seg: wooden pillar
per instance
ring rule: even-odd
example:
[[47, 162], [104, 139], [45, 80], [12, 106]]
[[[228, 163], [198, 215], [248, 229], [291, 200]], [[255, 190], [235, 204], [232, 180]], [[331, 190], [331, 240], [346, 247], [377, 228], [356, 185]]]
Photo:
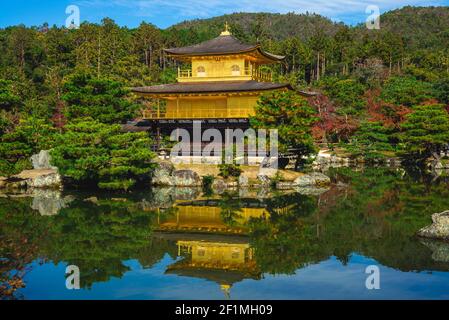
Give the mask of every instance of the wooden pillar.
[[156, 137], [157, 147], [157, 151], [159, 151], [160, 147], [161, 135], [160, 131], [160, 127], [158, 125], [157, 130]]
[[179, 96], [177, 96], [176, 99], [176, 114], [175, 118], [179, 118]]

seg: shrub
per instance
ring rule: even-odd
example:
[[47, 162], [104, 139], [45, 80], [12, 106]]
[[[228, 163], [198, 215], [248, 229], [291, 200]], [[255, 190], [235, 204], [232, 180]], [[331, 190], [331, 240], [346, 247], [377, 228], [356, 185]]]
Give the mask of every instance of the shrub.
[[220, 176], [226, 179], [230, 177], [238, 177], [241, 175], [242, 171], [242, 170], [238, 164], [222, 164], [220, 165], [219, 166], [219, 176]]
[[431, 84], [427, 82], [421, 81], [413, 77], [391, 77], [386, 83], [382, 90], [381, 97], [384, 101], [396, 105], [401, 105], [409, 107], [420, 104], [435, 97], [435, 93], [433, 88]]
[[104, 124], [89, 118], [79, 120], [66, 126], [66, 131], [57, 137], [57, 144], [51, 153], [53, 162], [64, 176], [70, 178], [76, 183], [92, 182], [104, 189], [121, 189], [128, 190], [140, 182], [149, 182], [155, 164], [151, 161], [154, 155], [150, 150], [151, 142], [146, 132], [135, 133], [122, 133], [120, 125], [112, 125]]
[[53, 144], [55, 129], [47, 120], [33, 117], [29, 117], [20, 121], [20, 122], [11, 132], [7, 133], [0, 137], [0, 175], [9, 175], [17, 173], [25, 169], [30, 169], [31, 167], [30, 157], [41, 150], [51, 148]]

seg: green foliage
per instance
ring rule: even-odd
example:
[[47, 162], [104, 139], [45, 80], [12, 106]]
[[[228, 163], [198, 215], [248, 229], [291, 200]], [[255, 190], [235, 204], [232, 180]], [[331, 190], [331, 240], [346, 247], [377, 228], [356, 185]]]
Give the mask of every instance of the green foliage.
[[28, 169], [31, 168], [31, 163], [29, 159], [33, 154], [38, 152], [41, 150], [47, 150], [53, 146], [53, 141], [55, 133], [55, 129], [47, 120], [33, 117], [30, 117], [23, 120], [16, 126], [14, 130], [1, 136], [0, 139], [0, 175], [8, 175], [17, 173], [24, 169]]
[[261, 96], [255, 109], [255, 116], [250, 117], [250, 122], [253, 127], [259, 129], [278, 129], [278, 143], [280, 152], [293, 152], [297, 157], [297, 167], [304, 158], [312, 154], [316, 151], [315, 150], [311, 133], [311, 128], [317, 119], [314, 115], [315, 113], [304, 98], [292, 92], [282, 92], [276, 91]]
[[[212, 18], [184, 22], [163, 30], [149, 23], [142, 23], [136, 28], [121, 27], [107, 17], [99, 23], [84, 23], [76, 30], [44, 26], [40, 28], [19, 25], [0, 30], [0, 135], [13, 132], [15, 123], [32, 115], [37, 118], [50, 119], [60, 128], [68, 121], [87, 116], [106, 124], [122, 123], [136, 117], [137, 107], [128, 96], [126, 87], [175, 82], [178, 64], [163, 54], [162, 48], [191, 45], [214, 38], [222, 31], [225, 21], [229, 22], [233, 35], [244, 42], [261, 44], [264, 49], [275, 54], [285, 55], [284, 64], [269, 66], [276, 82], [288, 82], [295, 87], [314, 86], [313, 91], [323, 92], [329, 96], [329, 102], [319, 106], [316, 110], [322, 121], [322, 131], [333, 133], [326, 138], [348, 141], [360, 122], [370, 119], [372, 101], [366, 94], [367, 89], [382, 89], [380, 100], [395, 107], [420, 105], [426, 100], [437, 99], [442, 103], [447, 103], [449, 60], [449, 31], [440, 29], [449, 23], [449, 10], [444, 7], [407, 7], [382, 14], [382, 30], [373, 33], [360, 26], [348, 26], [315, 14], [239, 13]], [[282, 148], [298, 148], [298, 154], [308, 155], [311, 151], [308, 132], [295, 132], [282, 125], [285, 134]], [[396, 124], [403, 120], [403, 114], [399, 114]], [[8, 167], [11, 161], [3, 162], [3, 167]], [[273, 129], [279, 124], [270, 120]], [[387, 120], [375, 118], [385, 125]]]
[[13, 125], [11, 117], [9, 113], [3, 110], [0, 110], [0, 136], [7, 132]]
[[10, 111], [19, 108], [21, 105], [21, 100], [19, 96], [13, 92], [12, 85], [12, 81], [8, 81], [3, 79], [0, 79], [0, 110], [5, 110]]
[[362, 156], [368, 162], [385, 158], [387, 154], [392, 155], [395, 150], [394, 141], [392, 141], [394, 130], [391, 128], [385, 126], [378, 122], [363, 122], [359, 128], [351, 138], [350, 142], [346, 147], [354, 157]]
[[381, 98], [386, 102], [391, 103], [397, 105], [401, 105], [409, 107], [421, 104], [425, 101], [433, 98], [434, 97], [432, 85], [430, 83], [418, 80], [412, 77], [391, 77], [386, 83], [382, 90], [381, 94]]
[[63, 97], [67, 105], [67, 115], [69, 120], [85, 117], [90, 117], [103, 123], [122, 123], [132, 119], [135, 115], [138, 106], [134, 104], [126, 99], [127, 92], [120, 83], [106, 79], [98, 79], [86, 74], [76, 74], [71, 77], [69, 81], [65, 83], [64, 88], [65, 93]]
[[205, 175], [207, 176], [203, 176], [202, 181], [203, 189], [209, 191], [211, 188], [215, 178], [213, 175]]
[[218, 165], [219, 171], [219, 176], [220, 176], [226, 179], [232, 177], [238, 177], [241, 175], [242, 171], [239, 164], [232, 163], [232, 164], [223, 163], [223, 164]]
[[436, 96], [439, 101], [439, 102], [444, 103], [449, 105], [449, 76], [445, 78], [441, 79], [434, 84], [434, 89], [436, 93]]
[[322, 84], [325, 91], [329, 96], [335, 103], [337, 107], [336, 110], [338, 114], [343, 115], [357, 115], [361, 113], [366, 106], [366, 100], [363, 98], [366, 88], [364, 85], [352, 79], [344, 79], [342, 80], [334, 78], [329, 78], [324, 80]]
[[66, 126], [66, 131], [58, 136], [56, 140], [56, 147], [51, 151], [53, 162], [64, 176], [72, 179], [76, 184], [84, 182], [92, 182], [105, 189], [121, 189], [128, 190], [140, 182], [148, 182], [155, 165], [151, 160], [155, 155], [150, 151], [151, 141], [146, 133], [120, 133], [120, 125], [112, 125], [104, 124], [92, 119], [81, 119]]
[[414, 162], [422, 162], [431, 156], [437, 159], [440, 157], [440, 153], [448, 148], [449, 140], [449, 114], [442, 105], [426, 105], [415, 107], [413, 112], [407, 116], [406, 120], [402, 125], [403, 132], [399, 136], [404, 145], [404, 153], [405, 157]]

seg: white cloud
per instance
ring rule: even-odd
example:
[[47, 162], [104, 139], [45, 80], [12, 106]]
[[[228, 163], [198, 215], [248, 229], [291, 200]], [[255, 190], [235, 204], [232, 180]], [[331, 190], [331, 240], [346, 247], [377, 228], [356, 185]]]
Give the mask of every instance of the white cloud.
[[424, 6], [448, 4], [448, 0], [411, 0], [407, 1], [397, 0], [335, 0], [331, 1], [327, 0], [273, 0], [269, 1], [249, 0], [134, 0], [78, 0], [77, 4], [84, 7], [105, 9], [106, 8], [114, 8], [125, 10], [127, 14], [142, 17], [155, 17], [162, 14], [165, 15], [170, 14], [176, 17], [176, 20], [188, 19], [194, 17], [210, 17], [228, 13], [239, 12], [277, 12], [282, 13], [293, 12], [300, 13], [311, 12], [318, 13], [331, 18], [337, 19], [342, 16], [349, 17], [352, 15], [359, 16], [363, 16], [368, 5], [375, 5], [379, 6], [381, 12], [408, 5]]

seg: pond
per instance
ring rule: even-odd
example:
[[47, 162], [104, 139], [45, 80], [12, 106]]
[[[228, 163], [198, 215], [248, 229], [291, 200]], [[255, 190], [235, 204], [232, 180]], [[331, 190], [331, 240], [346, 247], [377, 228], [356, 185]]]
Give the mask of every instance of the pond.
[[[0, 196], [0, 293], [2, 299], [449, 299], [449, 243], [418, 239], [415, 231], [431, 223], [431, 214], [449, 209], [449, 181], [443, 178], [433, 180], [409, 175], [401, 169], [372, 168], [359, 172], [348, 169], [331, 170], [335, 184], [329, 189], [299, 189], [292, 192], [273, 192], [265, 190], [240, 190], [219, 195], [209, 194], [197, 189], [155, 189], [145, 192], [111, 194], [100, 192], [46, 191]], [[80, 289], [67, 290], [67, 266], [76, 266], [80, 273]], [[367, 289], [368, 266], [377, 266], [379, 289]]]

